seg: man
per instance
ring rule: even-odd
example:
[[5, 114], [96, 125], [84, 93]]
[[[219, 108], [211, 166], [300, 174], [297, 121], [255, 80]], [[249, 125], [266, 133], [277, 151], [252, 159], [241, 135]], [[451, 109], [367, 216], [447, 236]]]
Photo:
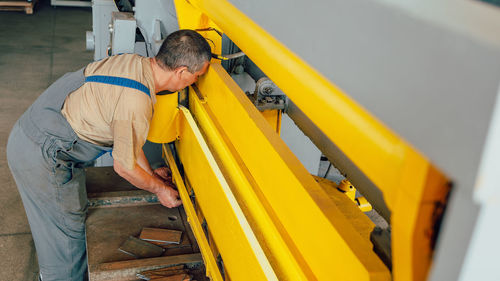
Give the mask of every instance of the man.
[[84, 224], [87, 208], [84, 167], [91, 165], [96, 158], [112, 149], [115, 172], [137, 187], [156, 194], [161, 204], [170, 208], [179, 206], [178, 192], [171, 188], [164, 170], [152, 171], [142, 149], [146, 139], [155, 101], [155, 93], [163, 91], [175, 92], [193, 83], [206, 72], [211, 56], [210, 47], [202, 36], [191, 30], [181, 30], [168, 35], [155, 58], [146, 58], [131, 54], [118, 55], [87, 65], [84, 69], [64, 75], [47, 89], [21, 117], [12, 129], [7, 146], [8, 163], [17, 185], [27, 214], [35, 244], [42, 280], [75, 281], [84, 279], [87, 271]]

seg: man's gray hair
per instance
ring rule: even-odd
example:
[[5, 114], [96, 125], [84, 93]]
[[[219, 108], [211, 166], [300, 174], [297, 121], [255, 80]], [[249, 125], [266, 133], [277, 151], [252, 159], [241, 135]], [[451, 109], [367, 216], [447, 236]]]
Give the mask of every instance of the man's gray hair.
[[187, 67], [189, 72], [194, 73], [202, 69], [205, 63], [210, 61], [211, 57], [211, 49], [207, 41], [199, 34], [195, 31], [186, 29], [184, 30], [179, 30], [168, 35], [162, 44], [158, 53], [155, 58], [162, 66], [169, 70], [173, 70], [183, 66]]

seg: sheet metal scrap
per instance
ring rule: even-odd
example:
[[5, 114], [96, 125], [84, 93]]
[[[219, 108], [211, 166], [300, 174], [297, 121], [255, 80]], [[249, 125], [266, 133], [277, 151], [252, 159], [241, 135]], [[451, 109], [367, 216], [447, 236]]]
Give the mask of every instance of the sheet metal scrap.
[[144, 271], [137, 274], [137, 277], [144, 280], [150, 280], [159, 281], [163, 280], [174, 281], [178, 280], [181, 281], [187, 280], [191, 280], [191, 276], [187, 274], [186, 270], [184, 269], [184, 265], [178, 265], [180, 266], [175, 266], [164, 268], [153, 270]]
[[172, 230], [168, 229], [152, 228], [143, 228], [139, 237], [141, 239], [150, 242], [152, 242], [157, 245], [180, 244], [182, 236], [182, 231]]
[[191, 248], [191, 244], [185, 233], [182, 236], [180, 244], [172, 244], [174, 243], [168, 244], [155, 244], [154, 242], [150, 242], [152, 243], [160, 246], [167, 250], [170, 249], [176, 249], [187, 248]]
[[175, 275], [167, 277], [157, 278], [159, 279], [153, 279], [153, 281], [188, 281], [192, 280], [190, 275], [184, 274], [178, 274], [180, 275]]
[[161, 247], [157, 246], [142, 240], [132, 236], [131, 236], [120, 246], [119, 251], [132, 256], [136, 258], [144, 258], [157, 257], [162, 255], [165, 250]]

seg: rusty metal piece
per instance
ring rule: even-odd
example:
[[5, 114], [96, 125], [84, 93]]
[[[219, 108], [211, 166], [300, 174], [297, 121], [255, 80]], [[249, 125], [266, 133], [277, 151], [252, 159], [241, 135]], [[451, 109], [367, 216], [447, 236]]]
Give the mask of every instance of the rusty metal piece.
[[179, 275], [168, 276], [170, 277], [165, 277], [154, 279], [154, 281], [188, 281], [192, 280], [190, 275], [186, 274], [177, 274]]
[[181, 274], [187, 274], [187, 271], [183, 268], [186, 266], [182, 265], [177, 265], [179, 266], [174, 266], [163, 268], [153, 270], [149, 270], [141, 272], [137, 274], [137, 277], [144, 280], [152, 280], [152, 279], [156, 280], [160, 278]]
[[150, 242], [154, 242], [162, 244], [180, 244], [182, 236], [182, 231], [172, 230], [168, 229], [154, 228], [145, 227], [143, 228], [139, 237], [141, 239]]
[[133, 190], [131, 191], [118, 191], [112, 192], [90, 193], [88, 194], [89, 208], [117, 207], [132, 206], [136, 206], [152, 204], [159, 204], [158, 199], [156, 195], [147, 191], [141, 190]]
[[128, 236], [130, 237], [122, 244], [118, 250], [124, 253], [132, 256], [136, 258], [144, 258], [157, 257], [162, 255], [165, 250], [161, 247], [157, 246], [142, 240], [132, 236]]
[[157, 269], [171, 266], [182, 265], [186, 266], [190, 274], [194, 274], [197, 280], [207, 280], [204, 276], [204, 271], [203, 262], [201, 254], [197, 253], [198, 254], [192, 254], [162, 257], [142, 259], [105, 263], [94, 265], [90, 265], [90, 281], [112, 281], [135, 280], [137, 279], [136, 274], [143, 271]]

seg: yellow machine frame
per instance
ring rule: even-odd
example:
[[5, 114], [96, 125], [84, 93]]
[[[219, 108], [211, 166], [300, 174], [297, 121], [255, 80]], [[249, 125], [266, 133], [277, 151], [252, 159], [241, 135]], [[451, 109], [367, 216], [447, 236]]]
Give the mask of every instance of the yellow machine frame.
[[[335, 86], [228, 2], [224, 0], [174, 0], [180, 28], [196, 29], [213, 43], [213, 52], [221, 53], [221, 37], [214, 29], [224, 33], [285, 92], [329, 139], [337, 145], [384, 194], [384, 199], [391, 212], [392, 244], [392, 273], [373, 251], [369, 240], [337, 206], [328, 193], [307, 171], [279, 137], [279, 126], [269, 125], [276, 119], [264, 117], [253, 105], [218, 62], [213, 62], [208, 71], [189, 91], [189, 110], [182, 108], [179, 115], [179, 133], [176, 149], [185, 174], [180, 173], [170, 148], [164, 147], [165, 156], [171, 168], [189, 219], [207, 266], [207, 275], [214, 280], [222, 280], [222, 275], [234, 280], [425, 280], [431, 264], [435, 231], [436, 206], [445, 202], [449, 189], [447, 178], [421, 154], [380, 122]], [[351, 216], [364, 216], [358, 208]], [[220, 272], [219, 254], [223, 263], [224, 273]], [[207, 228], [204, 232], [202, 225], [205, 220]]]

